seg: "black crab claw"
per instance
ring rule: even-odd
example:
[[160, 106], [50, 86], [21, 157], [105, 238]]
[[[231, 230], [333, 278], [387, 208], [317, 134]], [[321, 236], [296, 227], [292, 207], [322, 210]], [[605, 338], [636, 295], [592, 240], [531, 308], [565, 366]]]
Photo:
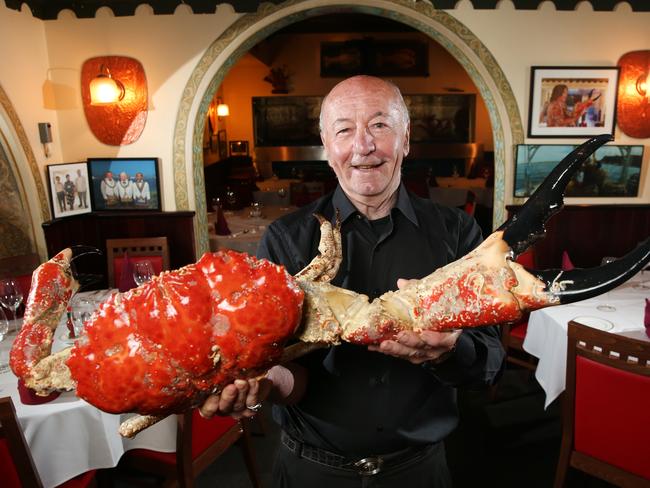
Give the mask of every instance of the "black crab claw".
[[650, 261], [650, 238], [647, 238], [632, 251], [617, 260], [598, 267], [581, 269], [577, 268], [569, 271], [563, 271], [558, 269], [538, 270], [527, 270], [546, 283], [546, 289], [551, 291], [559, 300], [561, 304], [571, 303], [587, 299], [604, 293], [618, 286], [645, 267]]
[[509, 246], [513, 253], [513, 258], [525, 251], [536, 241], [543, 237], [545, 233], [545, 223], [563, 207], [565, 190], [569, 182], [585, 160], [600, 147], [614, 138], [610, 134], [603, 134], [595, 137], [585, 142], [570, 153], [557, 165], [529, 198], [516, 215], [513, 216], [498, 229], [503, 231], [503, 239]]
[[102, 251], [96, 247], [84, 245], [77, 245], [69, 247], [72, 251], [72, 257], [70, 260], [70, 270], [73, 277], [79, 284], [79, 291], [101, 282], [103, 278], [103, 275], [79, 273], [76, 266], [75, 261], [83, 256], [90, 255], [103, 255]]
[[[512, 259], [527, 249], [536, 241], [545, 235], [545, 223], [556, 213], [562, 209], [564, 202], [564, 193], [569, 182], [585, 160], [600, 147], [613, 139], [608, 133], [593, 138], [580, 145], [560, 162], [540, 185], [516, 215], [503, 224], [499, 229], [503, 231], [503, 239], [512, 251]], [[594, 297], [614, 288], [627, 280], [650, 262], [650, 237], [637, 246], [637, 248], [618, 260], [599, 267], [566, 271], [556, 269], [527, 271], [541, 279], [546, 285], [546, 290], [560, 299], [560, 303], [570, 303]]]

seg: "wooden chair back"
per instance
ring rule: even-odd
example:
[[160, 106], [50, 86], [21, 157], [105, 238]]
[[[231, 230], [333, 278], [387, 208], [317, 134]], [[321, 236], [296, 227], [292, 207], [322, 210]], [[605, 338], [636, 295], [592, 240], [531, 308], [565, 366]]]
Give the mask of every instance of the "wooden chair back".
[[39, 488], [43, 486], [30, 452], [29, 447], [17, 419], [16, 412], [11, 397], [2, 397], [0, 401], [0, 464], [2, 475], [2, 486], [11, 487], [18, 487], [22, 486]]
[[235, 443], [239, 443], [253, 488], [261, 488], [261, 482], [256, 467], [250, 437], [249, 420], [236, 421], [231, 417], [215, 417], [211, 419], [202, 418], [196, 409], [177, 415], [177, 436], [175, 453], [164, 453], [143, 449], [135, 449], [128, 452], [123, 459], [128, 466], [145, 472], [159, 475], [165, 477], [166, 481], [173, 481], [181, 488], [192, 488], [197, 476]]
[[143, 238], [111, 239], [106, 239], [108, 283], [110, 287], [116, 287], [118, 284], [115, 271], [115, 262], [116, 258], [123, 258], [126, 252], [130, 258], [139, 257], [160, 257], [162, 260], [162, 270], [170, 270], [170, 265], [169, 250], [167, 237], [141, 237]]
[[563, 399], [563, 435], [555, 482], [555, 488], [563, 487], [568, 469], [572, 467], [621, 487], [650, 487], [650, 464], [648, 460], [647, 441], [650, 437], [650, 424], [648, 417], [650, 402], [650, 342], [599, 330], [571, 321], [568, 328], [566, 388]]

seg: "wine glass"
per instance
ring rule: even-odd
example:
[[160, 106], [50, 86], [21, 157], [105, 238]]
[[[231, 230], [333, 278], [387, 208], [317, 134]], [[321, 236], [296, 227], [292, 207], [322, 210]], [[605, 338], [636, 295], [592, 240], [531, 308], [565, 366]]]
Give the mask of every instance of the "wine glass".
[[21, 305], [23, 298], [22, 290], [16, 281], [12, 279], [5, 279], [0, 281], [0, 304], [7, 309], [13, 311], [13, 318], [15, 321], [18, 307]]
[[134, 280], [138, 286], [143, 284], [152, 280], [154, 273], [153, 267], [150, 261], [146, 260], [134, 262], [133, 270], [133, 274]]
[[77, 298], [72, 305], [72, 319], [75, 337], [78, 337], [82, 334], [84, 325], [90, 318], [95, 308], [94, 302], [90, 299], [84, 297], [82, 298]]
[[[0, 307], [0, 343], [5, 337], [9, 331], [9, 323], [3, 310]], [[0, 367], [2, 366], [0, 363]]]
[[281, 204], [281, 210], [287, 210], [286, 203], [288, 194], [285, 188], [282, 187], [277, 190], [277, 194], [280, 200]]
[[[603, 304], [597, 306], [596, 308], [601, 311], [611, 312], [616, 311], [616, 307], [610, 303], [610, 295], [608, 290], [603, 296], [604, 300]], [[600, 265], [605, 265], [613, 262], [618, 258], [613, 257], [603, 257]]]
[[237, 194], [234, 190], [228, 188], [225, 195], [226, 197], [226, 201], [230, 210], [235, 209], [238, 201]]

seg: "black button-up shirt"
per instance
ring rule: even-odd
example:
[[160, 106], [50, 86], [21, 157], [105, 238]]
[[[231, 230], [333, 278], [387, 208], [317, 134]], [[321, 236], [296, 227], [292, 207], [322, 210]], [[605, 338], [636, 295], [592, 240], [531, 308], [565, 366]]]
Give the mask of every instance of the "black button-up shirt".
[[[454, 385], [476, 382], [490, 383], [501, 369], [504, 358], [497, 327], [463, 330], [452, 357], [434, 368], [424, 367], [347, 343], [309, 354], [298, 361], [309, 370], [308, 388], [303, 399], [297, 405], [274, 408], [274, 416], [288, 433], [302, 442], [351, 457], [358, 457], [393, 452], [410, 446], [430, 444], [444, 439], [458, 423]], [[285, 266], [291, 274], [297, 273], [316, 255], [320, 236], [319, 225], [313, 214], [317, 212], [333, 222], [337, 208], [342, 222], [343, 262], [332, 284], [368, 295], [371, 299], [396, 288], [397, 278], [421, 278], [466, 254], [481, 242], [481, 231], [473, 219], [460, 210], [441, 206], [408, 193], [402, 184], [395, 207], [387, 217], [372, 222], [358, 212], [339, 186], [334, 192], [273, 223], [266, 232], [258, 250], [258, 255]]]

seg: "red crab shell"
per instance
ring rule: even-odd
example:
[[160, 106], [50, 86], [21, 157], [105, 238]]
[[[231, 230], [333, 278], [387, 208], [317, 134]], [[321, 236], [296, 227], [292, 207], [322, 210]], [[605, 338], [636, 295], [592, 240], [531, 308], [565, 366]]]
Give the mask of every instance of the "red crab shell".
[[107, 301], [85, 326], [86, 337], [75, 345], [67, 364], [77, 385], [77, 395], [106, 412], [134, 412], [157, 415], [183, 411], [203, 397], [238, 378], [256, 376], [269, 368], [281, 355], [284, 343], [296, 330], [301, 318], [303, 293], [294, 280], [282, 267], [235, 252], [207, 253], [196, 263], [172, 272], [164, 273], [149, 283], [122, 295], [115, 295]]

